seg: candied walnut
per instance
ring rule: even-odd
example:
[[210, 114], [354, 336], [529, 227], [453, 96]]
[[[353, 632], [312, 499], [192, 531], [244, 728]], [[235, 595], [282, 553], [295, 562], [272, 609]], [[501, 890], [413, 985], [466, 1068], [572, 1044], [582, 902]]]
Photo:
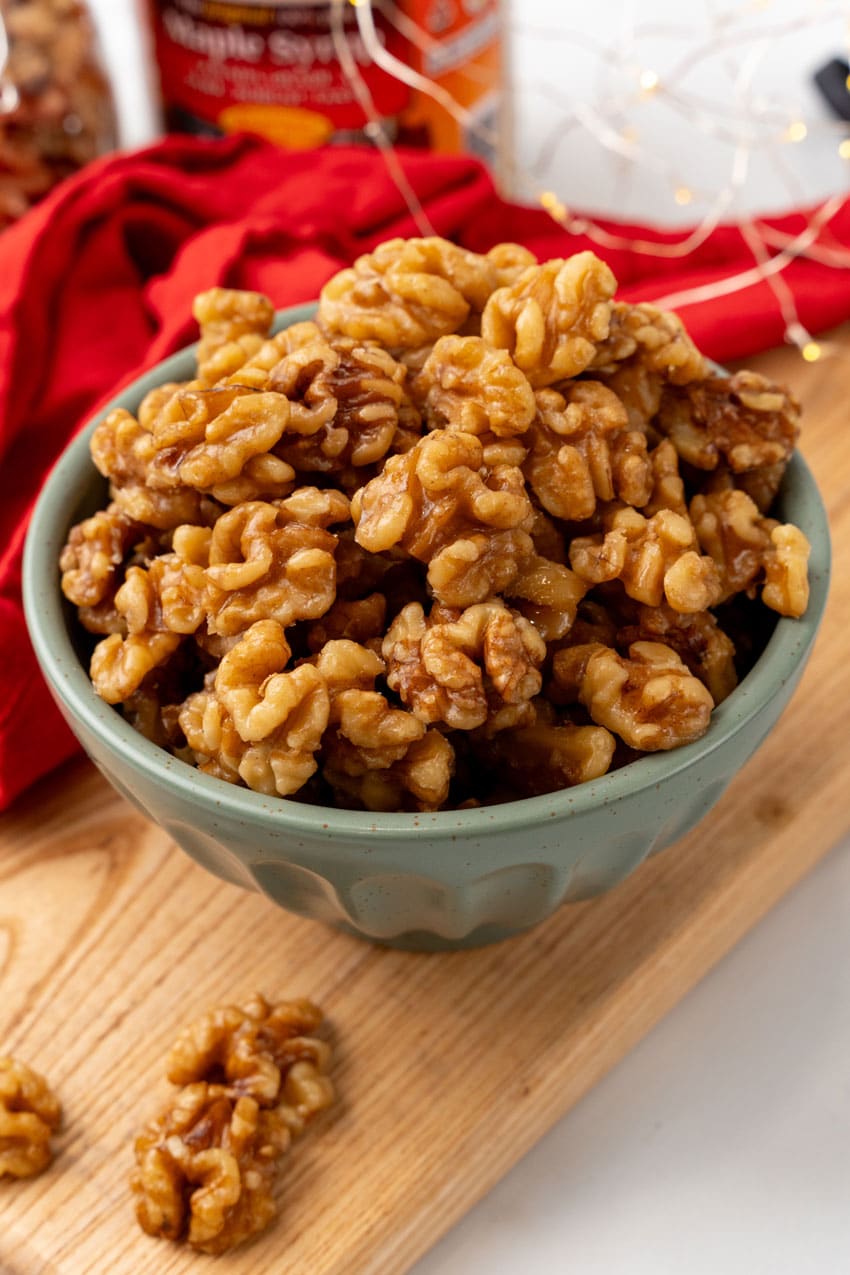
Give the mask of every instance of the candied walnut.
[[608, 508], [604, 518], [605, 532], [574, 539], [570, 547], [570, 560], [573, 571], [590, 585], [619, 579], [628, 596], [651, 606], [658, 606], [664, 599], [675, 610], [681, 612], [701, 611], [716, 604], [722, 596], [721, 583], [713, 558], [699, 555], [694, 527], [688, 518], [664, 509], [647, 519], [636, 510], [622, 506]]
[[387, 768], [377, 769], [362, 769], [351, 749], [341, 750], [335, 745], [330, 750], [324, 769], [325, 777], [336, 794], [346, 802], [373, 811], [395, 811], [408, 808], [425, 811], [439, 809], [447, 799], [454, 768], [454, 750], [448, 740], [436, 729], [428, 729], [420, 738], [411, 742], [403, 757]]
[[421, 439], [409, 453], [389, 458], [380, 474], [356, 493], [351, 505], [358, 544], [374, 553], [399, 545], [418, 560], [430, 563], [429, 581], [437, 596], [449, 602], [442, 588], [471, 571], [477, 586], [461, 590], [468, 601], [481, 601], [494, 591], [495, 583], [488, 566], [497, 571], [499, 588], [517, 571], [518, 554], [531, 552], [531, 542], [527, 534], [500, 545], [498, 555], [487, 554], [488, 541], [495, 531], [518, 531], [534, 519], [520, 470], [510, 466], [484, 467], [481, 442], [472, 434], [439, 430]]
[[208, 528], [185, 526], [174, 531], [172, 552], [154, 557], [147, 568], [129, 566], [114, 599], [115, 612], [123, 619], [127, 637], [116, 631], [98, 644], [92, 653], [90, 675], [96, 691], [108, 703], [120, 703], [134, 693], [148, 674], [165, 663], [177, 650], [183, 636], [194, 633], [206, 617], [207, 588], [204, 570], [209, 550], [211, 533]]
[[774, 526], [771, 532], [771, 549], [766, 558], [765, 570], [766, 580], [761, 596], [762, 603], [784, 616], [799, 617], [804, 613], [808, 605], [809, 591], [807, 565], [810, 552], [810, 544], [805, 534], [792, 524]]
[[701, 545], [717, 564], [722, 584], [724, 600], [736, 593], [746, 591], [752, 595], [757, 585], [766, 580], [761, 601], [781, 614], [796, 616], [802, 615], [808, 603], [807, 562], [811, 546], [802, 532], [791, 524], [782, 525], [761, 515], [754, 501], [742, 490], [729, 489], [706, 495], [696, 495], [691, 502], [691, 516]]
[[766, 466], [734, 475], [723, 463], [707, 474], [699, 485], [699, 492], [706, 495], [736, 489], [743, 491], [753, 500], [761, 513], [768, 513], [779, 492], [786, 469], [786, 462], [782, 461], [772, 466]]
[[188, 382], [166, 382], [161, 385], [155, 387], [146, 394], [139, 405], [137, 412], [138, 421], [144, 430], [151, 432], [160, 412], [171, 400], [177, 392], [191, 387]]
[[498, 769], [500, 781], [507, 782], [512, 790], [524, 796], [534, 796], [557, 791], [596, 779], [609, 770], [614, 753], [616, 742], [613, 735], [601, 725], [586, 726], [537, 720], [528, 725], [506, 730], [487, 741], [485, 746], [479, 749], [482, 761], [488, 766]]
[[654, 484], [654, 476], [646, 435], [639, 430], [629, 429], [615, 435], [611, 442], [611, 463], [613, 486], [617, 498], [627, 504], [637, 507], [645, 506], [652, 495]]
[[[384, 672], [384, 663], [376, 653], [349, 640], [340, 639], [328, 642], [315, 660], [316, 671], [326, 685], [330, 698], [329, 723], [337, 740], [347, 741], [353, 748], [342, 750], [357, 755], [351, 759], [358, 771], [386, 768], [404, 757], [411, 743], [423, 736], [426, 729], [413, 713], [393, 707], [382, 694], [374, 689], [375, 679]], [[331, 747], [333, 740], [326, 737], [323, 746], [326, 751]]]
[[6, 1175], [18, 1178], [35, 1176], [47, 1168], [52, 1159], [51, 1134], [57, 1130], [61, 1121], [61, 1106], [44, 1078], [24, 1063], [9, 1056], [0, 1057], [0, 1178]]
[[657, 435], [653, 422], [660, 408], [664, 383], [660, 374], [652, 372], [643, 365], [630, 360], [616, 368], [612, 373], [604, 374], [595, 370], [595, 374], [604, 377], [604, 382], [618, 397], [626, 411], [630, 428], [644, 432], [654, 442]]
[[256, 743], [273, 736], [277, 745], [298, 754], [314, 752], [328, 719], [329, 697], [323, 680], [310, 665], [302, 665], [287, 672], [283, 671], [292, 654], [282, 627], [274, 620], [254, 623], [223, 657], [216, 672], [214, 686], [219, 701], [230, 717], [241, 739], [247, 743]]
[[496, 286], [500, 287], [512, 285], [520, 275], [527, 269], [538, 264], [537, 259], [532, 252], [523, 246], [512, 242], [503, 242], [495, 245], [486, 254], [487, 260], [495, 267], [497, 279]]
[[136, 1216], [143, 1230], [154, 1237], [186, 1241], [193, 1247], [207, 1253], [219, 1253], [235, 1247], [267, 1227], [277, 1212], [272, 1194], [276, 1163], [290, 1146], [289, 1129], [276, 1111], [261, 1110], [254, 1098], [234, 1095], [224, 1086], [198, 1082], [182, 1088], [168, 1108], [145, 1127], [135, 1142], [136, 1167], [131, 1177], [131, 1188], [136, 1199]]
[[335, 597], [335, 537], [322, 527], [289, 521], [287, 511], [262, 502], [244, 502], [220, 518], [213, 529], [207, 573], [210, 633], [228, 637], [263, 619], [275, 620], [285, 627], [298, 620], [315, 619], [327, 612]]
[[[664, 605], [658, 607], [638, 606], [632, 622], [616, 630], [616, 645], [627, 649], [633, 643], [639, 641], [660, 642], [674, 650], [694, 675], [700, 678], [710, 692], [715, 705], [721, 703], [734, 689], [737, 683], [735, 664], [735, 646], [710, 612], [706, 611], [683, 615]], [[605, 644], [614, 645], [613, 638]]]
[[337, 402], [330, 386], [330, 377], [340, 364], [339, 354], [331, 348], [326, 339], [319, 334], [316, 340], [298, 345], [286, 353], [270, 371], [264, 388], [285, 395], [290, 405], [290, 415], [286, 430], [298, 436], [311, 437], [333, 420], [337, 409]]
[[138, 484], [120, 487], [113, 485], [110, 490], [114, 506], [130, 519], [159, 531], [170, 531], [183, 524], [212, 526], [222, 511], [222, 505], [204, 494], [187, 487], [179, 487], [166, 490], [156, 490]]
[[64, 595], [77, 606], [93, 607], [102, 602], [112, 591], [117, 570], [123, 563], [133, 543], [142, 536], [142, 530], [137, 522], [128, 517], [113, 503], [106, 508], [73, 527], [60, 556], [61, 586]]
[[93, 606], [79, 606], [77, 612], [77, 617], [82, 627], [90, 633], [104, 635], [117, 633], [126, 636], [127, 628], [125, 619], [117, 610], [114, 603], [114, 596], [109, 596]]
[[345, 799], [370, 809], [390, 809], [386, 802], [392, 799], [403, 804], [412, 797], [419, 809], [434, 808], [446, 799], [453, 766], [453, 750], [446, 744], [426, 740], [426, 726], [412, 713], [394, 708], [374, 687], [376, 678], [384, 672], [384, 662], [375, 652], [346, 639], [328, 641], [314, 662], [325, 682], [331, 698], [330, 727], [322, 743], [323, 776]]
[[382, 637], [385, 631], [387, 607], [385, 596], [377, 592], [368, 595], [364, 598], [348, 600], [338, 598], [322, 618], [310, 624], [307, 629], [307, 645], [311, 653], [317, 654], [328, 641], [339, 639], [348, 639], [360, 644]]
[[343, 492], [330, 488], [321, 488], [302, 486], [286, 498], [273, 502], [278, 512], [278, 522], [282, 525], [286, 523], [294, 523], [314, 527], [327, 528], [336, 524], [348, 522], [350, 517], [350, 507], [349, 500]]
[[[179, 755], [182, 750], [182, 737], [177, 725], [176, 716], [179, 706], [166, 703], [159, 689], [155, 684], [156, 676], [155, 672], [121, 705], [122, 715], [136, 731], [150, 741]], [[193, 759], [189, 757], [190, 765]]]
[[610, 300], [617, 284], [610, 269], [590, 252], [583, 252], [566, 259], [556, 259], [526, 269], [513, 283], [494, 292], [483, 311], [481, 333], [487, 344], [510, 351], [514, 362], [527, 376], [534, 387], [543, 387], [578, 374], [591, 364], [598, 343], [605, 340], [609, 332]]
[[427, 579], [434, 596], [448, 606], [461, 607], [473, 605], [512, 588], [525, 566], [533, 558], [533, 544], [527, 532], [517, 529], [475, 534], [458, 539], [441, 549], [430, 562]]
[[93, 461], [99, 472], [119, 486], [132, 485], [144, 485], [148, 479], [149, 468], [156, 451], [153, 435], [130, 413], [121, 407], [111, 411], [96, 427], [91, 437], [90, 450]]
[[164, 664], [174, 653], [182, 641], [179, 634], [167, 632], [153, 632], [144, 634], [131, 634], [124, 638], [119, 632], [111, 634], [98, 643], [92, 654], [89, 671], [94, 688], [99, 696], [110, 704], [120, 703], [135, 692], [148, 673]]
[[525, 375], [516, 367], [507, 351], [494, 349], [480, 338], [473, 336], [445, 336], [437, 341], [411, 388], [416, 401], [423, 406], [429, 427], [456, 429], [476, 435], [491, 433], [498, 439], [524, 433], [535, 416], [536, 406], [533, 392]]
[[633, 305], [623, 302], [614, 302], [611, 309], [609, 335], [599, 346], [591, 365], [594, 370], [615, 371], [621, 362], [633, 360], [671, 384], [680, 385], [705, 378], [708, 373], [706, 361], [689, 336], [680, 318], [675, 313], [661, 311], [652, 305], [644, 303]]
[[459, 329], [471, 312], [480, 313], [498, 282], [497, 268], [487, 259], [437, 237], [417, 239], [394, 239], [381, 244], [374, 252], [357, 258], [352, 268], [340, 271], [322, 288], [318, 314], [319, 325], [328, 332], [340, 333], [358, 340], [377, 340], [390, 350], [413, 349]]
[[680, 457], [699, 470], [714, 470], [722, 462], [734, 475], [784, 466], [793, 449], [798, 435], [799, 406], [789, 392], [755, 373], [741, 371], [730, 377], [710, 376], [679, 388], [669, 387], [665, 389], [657, 419], [658, 428], [671, 439]]
[[534, 626], [546, 642], [557, 640], [565, 636], [575, 621], [578, 606], [588, 589], [587, 583], [565, 565], [536, 556], [524, 564], [517, 577], [505, 591], [516, 607]]
[[538, 413], [529, 433], [531, 448], [523, 469], [529, 485], [545, 510], [551, 515], [570, 521], [580, 521], [593, 516], [598, 501], [607, 501], [630, 494], [648, 497], [650, 469], [645, 447], [632, 435], [624, 434], [628, 422], [625, 410], [614, 393], [598, 381], [582, 381], [570, 386], [563, 394], [552, 390], [540, 390], [536, 396]]
[[220, 504], [233, 507], [247, 501], [280, 499], [292, 492], [295, 476], [292, 466], [275, 455], [266, 453], [248, 458], [237, 477], [215, 484], [208, 493]]
[[[301, 391], [306, 410], [315, 413], [316, 428], [290, 428], [274, 451], [300, 472], [337, 473], [375, 463], [389, 451], [400, 422], [418, 423], [418, 416], [406, 397], [404, 387], [406, 369], [381, 347], [340, 337], [317, 345], [307, 346], [288, 356], [272, 371], [269, 384], [272, 389], [281, 390], [292, 400], [298, 391], [299, 362], [308, 362], [316, 348], [325, 360], [305, 391]], [[293, 401], [293, 421], [300, 405]]]
[[[312, 715], [293, 709], [299, 728], [294, 740], [288, 734], [286, 725], [259, 742], [249, 744], [244, 741], [215, 693], [209, 690], [197, 692], [188, 697], [179, 710], [178, 721], [199, 769], [208, 774], [234, 784], [243, 783], [253, 790], [269, 796], [287, 796], [299, 790], [316, 773], [315, 751], [319, 746], [326, 710], [322, 712], [322, 694], [317, 682], [308, 685], [305, 677], [299, 685], [311, 697]], [[313, 727], [316, 733], [308, 736], [308, 729]]]
[[[308, 1000], [282, 1001], [271, 1005], [262, 995], [254, 994], [243, 1005], [214, 1008], [183, 1030], [168, 1053], [166, 1075], [171, 1082], [180, 1086], [199, 1081], [226, 1083], [231, 1094], [249, 1096], [267, 1108], [297, 1096], [292, 1116], [285, 1119], [292, 1132], [298, 1132], [310, 1119], [330, 1105], [334, 1096], [333, 1086], [326, 1074], [331, 1056], [330, 1045], [314, 1036], [322, 1021], [321, 1009]], [[286, 1089], [293, 1072], [297, 1083], [295, 1091]]]
[[224, 384], [237, 385], [254, 390], [268, 390], [271, 374], [287, 356], [307, 346], [313, 346], [326, 340], [318, 325], [311, 321], [303, 321], [290, 326], [268, 338], [250, 358], [233, 373], [222, 380]]
[[649, 453], [649, 457], [652, 479], [652, 486], [649, 499], [643, 503], [642, 511], [647, 519], [664, 508], [684, 516], [688, 515], [684, 484], [679, 471], [678, 454], [669, 439], [664, 439]]
[[236, 784], [240, 780], [255, 791], [286, 796], [302, 787], [318, 768], [315, 756], [328, 722], [330, 702], [326, 683], [313, 667], [306, 664], [285, 672], [291, 652], [281, 625], [272, 620], [254, 623], [223, 656], [206, 689], [186, 698], [177, 719], [201, 770]]
[[254, 354], [269, 331], [274, 317], [274, 308], [270, 300], [260, 293], [215, 287], [196, 296], [193, 306], [193, 315], [200, 327], [200, 340], [197, 351], [198, 375], [209, 384], [232, 372]]
[[[289, 400], [277, 392], [253, 392], [238, 385], [208, 389], [180, 391], [159, 414], [152, 436], [156, 452], [147, 469], [147, 484], [158, 489], [184, 485], [219, 496], [219, 488], [226, 494], [227, 486], [244, 474], [249, 463], [263, 457], [277, 443], [289, 424], [291, 411]], [[276, 468], [275, 479], [280, 484], [290, 483], [295, 473], [281, 461]], [[268, 488], [269, 473], [262, 473], [259, 477], [263, 492]], [[230, 494], [230, 500], [243, 498], [240, 488]]]
[[594, 722], [614, 732], [629, 746], [642, 751], [668, 750], [700, 738], [708, 728], [714, 701], [705, 685], [691, 673], [675, 651], [661, 643], [641, 641], [631, 644], [627, 658], [608, 648], [597, 644], [569, 647], [556, 653], [553, 664], [553, 674], [559, 689], [585, 706]]
[[470, 730], [479, 727], [506, 705], [520, 705], [532, 699], [540, 690], [542, 679], [539, 669], [546, 655], [545, 643], [530, 622], [498, 600], [472, 606], [459, 613], [448, 610], [426, 618], [420, 605], [413, 603], [403, 609], [389, 628], [381, 650], [387, 663], [387, 683], [419, 719], [428, 724], [440, 722], [457, 729]]

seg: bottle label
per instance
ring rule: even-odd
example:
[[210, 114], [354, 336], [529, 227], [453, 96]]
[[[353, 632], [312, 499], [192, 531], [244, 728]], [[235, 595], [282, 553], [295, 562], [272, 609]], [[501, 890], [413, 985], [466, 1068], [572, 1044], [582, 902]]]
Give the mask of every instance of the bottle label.
[[[256, 132], [292, 147], [315, 147], [336, 134], [355, 135], [363, 128], [367, 118], [336, 56], [329, 5], [262, 5], [211, 0], [172, 0], [154, 4], [155, 45], [167, 117], [170, 126], [200, 132]], [[410, 89], [375, 66], [359, 35], [354, 5], [341, 7], [347, 45], [381, 120], [393, 121], [410, 100]], [[395, 56], [406, 57], [403, 39], [383, 21], [378, 28], [378, 38]]]
[[[339, 61], [328, 0], [149, 0], [164, 104], [169, 128], [204, 133], [254, 132], [292, 148], [308, 148], [330, 141], [363, 140], [366, 124], [379, 120], [392, 140], [449, 152], [472, 150], [492, 160], [501, 98], [501, 31], [498, 0], [399, 0], [384, 13], [376, 0], [373, 9], [376, 38], [390, 55], [436, 82], [459, 102], [463, 119], [459, 122], [431, 99], [375, 64], [360, 34], [355, 4], [339, 5], [346, 44], [361, 81], [361, 93], [350, 81]], [[370, 111], [364, 110], [362, 88], [371, 100]]]

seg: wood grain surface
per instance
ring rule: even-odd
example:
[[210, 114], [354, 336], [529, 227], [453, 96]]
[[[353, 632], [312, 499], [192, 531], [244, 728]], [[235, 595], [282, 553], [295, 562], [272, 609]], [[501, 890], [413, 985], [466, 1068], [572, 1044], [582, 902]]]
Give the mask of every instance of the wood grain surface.
[[837, 336], [846, 354], [812, 367], [783, 350], [750, 362], [794, 385], [806, 407], [803, 447], [830, 506], [835, 552], [834, 582], [824, 627], [803, 684], [773, 735], [698, 829], [602, 899], [567, 908], [525, 938], [469, 953], [424, 956], [381, 950], [275, 909], [269, 902], [210, 877], [119, 798], [86, 762], [76, 762], [45, 780], [0, 821], [0, 1046], [47, 1074], [63, 1102], [66, 1120], [54, 1166], [36, 1181], [0, 1181], [0, 1270], [3, 1275], [168, 1275], [211, 1268], [209, 1259], [142, 1235], [134, 1220], [128, 1189], [134, 1131], [166, 1098], [163, 1057], [178, 1028], [207, 1007], [259, 989], [270, 995], [309, 994], [326, 1009], [337, 1052], [338, 1104], [295, 1145], [280, 1179], [280, 1220], [258, 1242], [217, 1261], [223, 1271], [244, 1275], [399, 1275], [489, 1189], [850, 827], [849, 743], [844, 710], [850, 696], [850, 454], [845, 427], [850, 384], [850, 332]]

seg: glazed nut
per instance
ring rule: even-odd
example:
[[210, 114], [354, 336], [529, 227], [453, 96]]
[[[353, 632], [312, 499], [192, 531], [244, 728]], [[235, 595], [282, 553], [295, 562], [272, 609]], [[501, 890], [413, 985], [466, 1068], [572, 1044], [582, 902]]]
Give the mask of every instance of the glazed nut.
[[124, 637], [119, 633], [112, 633], [99, 642], [92, 654], [89, 671], [96, 693], [109, 704], [117, 704], [127, 699], [138, 689], [145, 677], [155, 669], [164, 665], [177, 649], [181, 640], [178, 634], [163, 632], [144, 633]]
[[406, 368], [381, 347], [344, 337], [336, 337], [306, 345], [282, 360], [271, 372], [268, 386], [286, 394], [291, 401], [292, 417], [289, 429], [276, 448], [276, 453], [301, 473], [342, 473], [348, 468], [375, 464], [389, 452], [401, 422], [413, 423], [415, 413], [405, 391]]
[[799, 404], [786, 390], [756, 373], [741, 371], [730, 377], [710, 376], [677, 388], [665, 389], [657, 420], [659, 429], [670, 438], [681, 458], [698, 469], [713, 470], [722, 462], [735, 475], [785, 464], [793, 450], [799, 431]]
[[[206, 425], [203, 440], [190, 447], [177, 466], [180, 482], [200, 490], [209, 490], [238, 477], [250, 460], [268, 452], [280, 438], [289, 423], [290, 405], [283, 395], [270, 392], [238, 396]], [[290, 473], [287, 480], [294, 476]]]
[[122, 408], [115, 408], [96, 426], [91, 438], [90, 449], [93, 461], [99, 472], [120, 486], [128, 484], [139, 485], [146, 483], [156, 448], [152, 434], [130, 413]]
[[534, 626], [546, 642], [561, 639], [569, 632], [575, 621], [578, 607], [588, 588], [587, 583], [565, 565], [535, 555], [523, 564], [515, 580], [505, 590], [511, 601]]
[[502, 707], [530, 701], [540, 690], [542, 679], [539, 669], [546, 655], [546, 644], [529, 622], [496, 599], [470, 607], [455, 617], [427, 621], [420, 605], [413, 602], [402, 610], [388, 630], [382, 649], [387, 666], [387, 682], [420, 721], [430, 724], [440, 722], [455, 729], [470, 730], [481, 726]]
[[133, 542], [141, 533], [140, 526], [113, 504], [72, 528], [60, 557], [61, 585], [64, 595], [77, 606], [94, 606], [103, 601], [112, 590], [118, 569], [122, 564]]
[[61, 1107], [45, 1079], [21, 1061], [6, 1055], [0, 1058], [0, 1179], [5, 1175], [18, 1178], [35, 1176], [43, 1171], [52, 1161], [51, 1135], [59, 1128], [61, 1120]]
[[323, 679], [330, 696], [330, 724], [334, 729], [323, 742], [323, 749], [332, 766], [356, 775], [368, 770], [386, 769], [404, 758], [410, 746], [424, 735], [425, 727], [412, 713], [392, 706], [383, 694], [375, 689], [376, 678], [384, 673], [384, 663], [376, 653], [352, 641], [342, 639], [327, 642], [315, 662], [316, 673]]
[[650, 372], [662, 375], [670, 384], [681, 385], [704, 378], [708, 373], [706, 362], [676, 314], [659, 310], [648, 303], [633, 305], [616, 301], [612, 306], [608, 338], [597, 348], [592, 367], [604, 371], [614, 371], [621, 362], [632, 360]]
[[807, 607], [809, 591], [807, 567], [810, 545], [804, 534], [792, 524], [780, 524], [761, 515], [755, 503], [744, 491], [732, 488], [694, 497], [691, 503], [691, 515], [701, 545], [717, 564], [725, 598], [743, 590], [751, 593], [763, 581], [762, 602], [782, 615], [801, 616]]
[[199, 376], [210, 384], [233, 370], [234, 350], [229, 350], [223, 360], [220, 355], [230, 347], [236, 347], [244, 361], [255, 352], [263, 338], [268, 334], [274, 315], [274, 308], [270, 300], [261, 293], [215, 287], [196, 296], [193, 306], [193, 315], [200, 327], [200, 339], [197, 356]]
[[438, 729], [429, 729], [410, 743], [401, 758], [387, 767], [375, 769], [365, 768], [354, 750], [339, 746], [345, 744], [344, 739], [332, 743], [325, 761], [324, 771], [326, 779], [337, 796], [372, 811], [397, 811], [402, 809], [435, 810], [443, 806], [448, 797], [455, 759], [451, 743]]
[[[551, 390], [539, 391], [536, 396], [537, 414], [529, 433], [530, 449], [523, 471], [532, 490], [547, 513], [565, 520], [577, 521], [589, 518], [595, 513], [597, 502], [624, 498], [623, 487], [628, 483], [633, 487], [635, 482], [627, 464], [617, 458], [615, 442], [627, 429], [628, 419], [625, 409], [615, 394], [598, 381], [576, 382], [562, 393]], [[650, 470], [644, 443], [641, 475], [638, 481], [638, 496], [642, 496]]]
[[381, 244], [374, 252], [357, 258], [353, 266], [338, 273], [322, 288], [318, 313], [319, 325], [328, 332], [341, 334], [358, 340], [376, 340], [391, 351], [420, 347], [458, 329], [471, 312], [480, 313], [498, 282], [496, 268], [489, 260], [438, 237], [405, 240], [394, 239]]
[[606, 517], [606, 532], [573, 539], [570, 549], [570, 560], [573, 571], [590, 585], [619, 579], [628, 596], [648, 605], [659, 606], [664, 599], [677, 612], [697, 612], [717, 604], [722, 594], [720, 579], [713, 559], [699, 554], [694, 528], [688, 518], [664, 509], [648, 519], [632, 508], [619, 507]]
[[597, 345], [608, 336], [611, 309], [610, 300], [617, 284], [609, 268], [590, 252], [583, 252], [564, 260], [556, 259], [527, 269], [510, 285], [494, 291], [483, 312], [481, 334], [488, 345], [507, 350], [534, 387], [543, 387], [576, 375], [585, 370], [593, 360]]
[[534, 395], [526, 376], [516, 367], [507, 351], [494, 349], [477, 336], [445, 336], [436, 342], [413, 386], [414, 397], [423, 407], [431, 427], [455, 429], [478, 435], [490, 432], [498, 438], [524, 434], [534, 417], [536, 409]]
[[766, 557], [765, 572], [766, 580], [761, 596], [762, 602], [780, 615], [798, 617], [803, 615], [808, 605], [809, 589], [807, 566], [811, 548], [810, 543], [804, 533], [792, 524], [774, 526], [771, 532], [771, 548]]
[[667, 605], [656, 607], [638, 606], [633, 622], [608, 632], [606, 644], [626, 648], [638, 641], [660, 642], [674, 650], [694, 675], [704, 682], [716, 706], [720, 704], [736, 687], [735, 647], [728, 635], [721, 629], [715, 616], [709, 611], [686, 614], [677, 613]]
[[510, 286], [527, 269], [538, 264], [537, 259], [532, 252], [522, 245], [511, 242], [503, 242], [495, 245], [486, 254], [488, 262], [496, 269], [496, 287]]
[[330, 700], [325, 682], [314, 667], [305, 664], [284, 672], [291, 652], [281, 625], [274, 621], [260, 621], [252, 625], [223, 656], [214, 677], [212, 688], [189, 696], [179, 712], [180, 725], [201, 769], [233, 782], [240, 779], [255, 791], [286, 796], [298, 790], [317, 770], [315, 755], [328, 723]]
[[227, 1087], [199, 1082], [185, 1086], [161, 1115], [145, 1127], [135, 1142], [136, 1166], [131, 1178], [138, 1222], [145, 1232], [159, 1238], [187, 1241], [194, 1249], [215, 1254], [236, 1247], [267, 1227], [277, 1212], [272, 1190], [277, 1160], [287, 1151], [290, 1139], [288, 1127], [275, 1111], [263, 1110], [252, 1097], [234, 1095]]
[[627, 658], [609, 648], [596, 644], [566, 648], [556, 653], [553, 668], [554, 679], [559, 688], [585, 706], [593, 721], [618, 735], [628, 745], [643, 752], [671, 749], [700, 738], [708, 728], [714, 700], [703, 683], [691, 674], [685, 664], [671, 648], [660, 643], [643, 641], [631, 644]]
[[285, 1119], [293, 1133], [331, 1103], [334, 1091], [326, 1073], [332, 1056], [329, 1044], [314, 1035], [324, 1019], [320, 1009], [308, 999], [270, 1003], [257, 993], [241, 1004], [215, 1008], [185, 1028], [169, 1051], [166, 1068], [167, 1079], [177, 1085], [220, 1079], [234, 1095], [251, 1097], [263, 1107], [278, 1106], [286, 1100], [286, 1081], [295, 1067], [305, 1062], [311, 1068], [315, 1087], [311, 1094], [306, 1088], [306, 1072], [300, 1071], [306, 1102], [296, 1102], [294, 1120]]
[[610, 731], [599, 725], [587, 726], [541, 721], [535, 721], [527, 725], [507, 730], [488, 739], [484, 758], [488, 764], [496, 764], [511, 788], [524, 796], [534, 796], [567, 788], [599, 778], [609, 770], [614, 753], [616, 741]]
[[215, 676], [214, 687], [220, 702], [230, 717], [241, 739], [246, 743], [259, 743], [273, 735], [276, 741], [288, 750], [302, 752], [315, 750], [327, 723], [330, 703], [325, 683], [315, 669], [305, 664], [284, 673], [291, 652], [283, 629], [276, 621], [255, 622], [222, 658]]
[[[298, 620], [315, 619], [324, 614], [334, 601], [336, 589], [335, 559], [336, 538], [320, 526], [291, 521], [292, 508], [283, 510], [264, 502], [244, 502], [220, 518], [212, 532], [209, 565], [206, 574], [208, 586], [208, 631], [224, 637], [240, 633], [259, 620], [272, 619], [285, 626]], [[321, 500], [317, 517], [323, 521]]]
[[221, 512], [221, 506], [209, 495], [182, 486], [165, 490], [157, 489], [138, 483], [124, 486], [113, 485], [110, 490], [114, 507], [130, 520], [158, 531], [171, 531], [184, 524], [198, 525], [208, 527], [212, 525]]
[[351, 504], [358, 545], [372, 552], [381, 552], [399, 544], [419, 561], [430, 562], [439, 550], [458, 539], [484, 529], [501, 530], [517, 528], [532, 515], [521, 472], [514, 467], [502, 466], [490, 470], [484, 466], [482, 445], [474, 435], [458, 431], [439, 430], [422, 438], [410, 452], [389, 458], [380, 474], [357, 492]]

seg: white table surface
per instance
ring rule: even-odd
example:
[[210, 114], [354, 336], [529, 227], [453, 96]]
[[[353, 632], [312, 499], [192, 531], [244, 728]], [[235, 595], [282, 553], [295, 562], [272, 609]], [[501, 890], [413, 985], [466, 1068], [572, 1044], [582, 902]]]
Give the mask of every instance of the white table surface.
[[[844, 1275], [850, 1265], [850, 837], [791, 894], [415, 1268], [413, 1275], [675, 1275]], [[590, 97], [608, 91], [590, 54], [579, 55], [573, 43], [533, 33], [544, 26], [610, 41], [630, 21], [668, 25], [635, 49], [635, 65], [664, 67], [684, 41], [703, 40], [709, 13], [742, 11], [749, 25], [763, 23], [760, 95], [779, 94], [791, 118], [804, 117], [812, 124], [806, 148], [786, 148], [778, 162], [752, 171], [739, 196], [739, 207], [779, 207], [789, 202], [789, 179], [812, 201], [846, 184], [848, 169], [837, 160], [834, 136], [813, 126], [825, 118], [806, 80], [811, 69], [843, 49], [848, 6], [789, 0], [676, 4], [676, 0], [645, 0], [638, 8], [608, 0], [590, 12], [572, 0], [524, 0], [514, 5], [514, 72], [522, 95], [516, 130], [521, 152], [529, 156], [551, 128], [555, 107], [538, 85], [576, 85]], [[701, 214], [700, 192], [713, 192], [728, 176], [730, 149], [687, 146], [681, 119], [666, 124], [654, 101], [651, 115], [632, 114], [677, 178], [694, 187], [695, 204], [678, 210], [669, 183], [597, 151], [583, 164], [593, 139], [571, 134], [539, 181], [579, 207], [616, 207], [626, 215], [690, 219]], [[134, 0], [91, 0], [116, 88], [125, 145], [142, 143], [157, 127], [143, 78]], [[816, 10], [826, 15], [822, 28], [800, 30], [767, 46], [769, 25]], [[631, 71], [618, 70], [614, 87]]]

